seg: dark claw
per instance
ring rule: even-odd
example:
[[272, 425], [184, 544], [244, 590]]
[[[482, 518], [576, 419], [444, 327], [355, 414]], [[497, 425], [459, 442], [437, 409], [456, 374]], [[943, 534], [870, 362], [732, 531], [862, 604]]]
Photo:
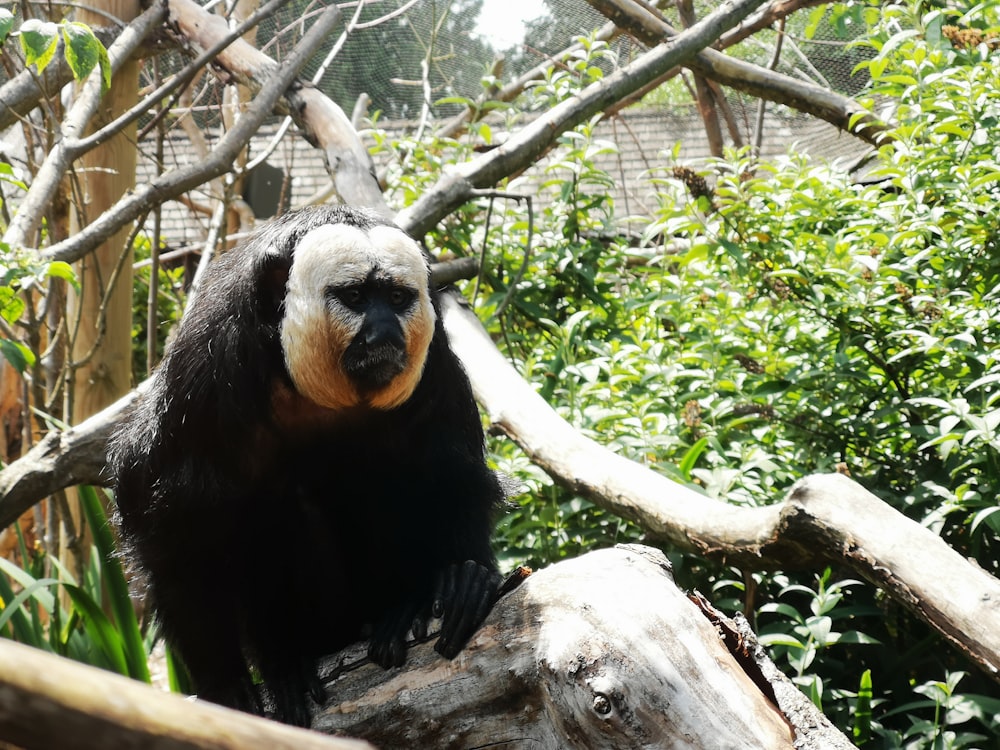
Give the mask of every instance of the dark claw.
[[453, 599], [456, 585], [455, 580], [457, 566], [453, 565], [444, 569], [438, 576], [435, 587], [435, 594], [432, 607], [432, 615], [436, 618], [441, 618], [450, 607]]

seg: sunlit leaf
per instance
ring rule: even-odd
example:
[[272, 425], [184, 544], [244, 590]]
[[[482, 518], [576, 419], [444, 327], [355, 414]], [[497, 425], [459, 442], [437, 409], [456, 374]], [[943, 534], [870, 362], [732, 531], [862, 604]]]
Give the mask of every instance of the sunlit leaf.
[[21, 25], [19, 38], [27, 66], [35, 65], [38, 71], [42, 72], [52, 60], [58, 47], [59, 29], [57, 24], [37, 19], [28, 19]]
[[13, 27], [14, 21], [14, 16], [12, 12], [5, 8], [0, 8], [0, 45], [3, 44]]

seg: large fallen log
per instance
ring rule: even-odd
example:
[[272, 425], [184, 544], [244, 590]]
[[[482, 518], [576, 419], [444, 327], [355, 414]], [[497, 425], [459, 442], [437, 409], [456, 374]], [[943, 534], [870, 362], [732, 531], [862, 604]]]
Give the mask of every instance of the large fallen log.
[[[411, 649], [406, 667], [386, 673], [359, 654], [357, 662], [339, 659], [327, 684], [332, 700], [315, 717], [313, 728], [365, 738], [381, 748], [525, 747], [535, 750], [571, 748], [684, 748], [766, 750], [793, 748], [848, 748], [852, 745], [789, 683], [773, 668], [774, 685], [764, 678], [745, 641], [735, 648], [742, 658], [731, 653], [715, 622], [673, 583], [666, 557], [651, 548], [631, 546], [599, 551], [555, 565], [529, 577], [522, 586], [502, 600], [466, 649], [452, 662], [443, 661], [427, 643]], [[793, 726], [782, 712], [799, 719], [801, 726]]]

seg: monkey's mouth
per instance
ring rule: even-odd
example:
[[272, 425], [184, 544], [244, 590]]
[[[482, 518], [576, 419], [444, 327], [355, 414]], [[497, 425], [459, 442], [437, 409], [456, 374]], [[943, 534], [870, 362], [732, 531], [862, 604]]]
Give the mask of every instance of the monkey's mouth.
[[345, 352], [342, 363], [344, 371], [361, 392], [376, 391], [386, 387], [406, 368], [406, 352], [389, 343], [384, 343], [375, 346], [351, 345]]

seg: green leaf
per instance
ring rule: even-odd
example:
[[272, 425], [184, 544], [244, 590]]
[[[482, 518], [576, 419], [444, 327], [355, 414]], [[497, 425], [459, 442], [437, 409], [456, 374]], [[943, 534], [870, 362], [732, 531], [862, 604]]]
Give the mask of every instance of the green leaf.
[[0, 635], [10, 637], [19, 642], [45, 648], [35, 635], [30, 618], [23, 607], [10, 606], [16, 597], [15, 593], [7, 577], [0, 574], [0, 606], [4, 615], [10, 619], [11, 631], [7, 633], [0, 628]]
[[0, 631], [4, 628], [11, 617], [20, 610], [25, 601], [33, 597], [37, 598], [38, 592], [44, 590], [47, 594], [49, 586], [55, 586], [59, 584], [58, 580], [51, 578], [42, 578], [35, 580], [21, 591], [11, 601], [6, 602], [2, 612], [0, 612]]
[[803, 643], [792, 635], [785, 633], [775, 633], [771, 634], [762, 634], [758, 637], [758, 641], [765, 646], [784, 646], [795, 649], [804, 649], [805, 647]]
[[5, 8], [0, 8], [0, 45], [3, 44], [14, 24], [14, 16], [12, 12]]
[[9, 286], [4, 286], [0, 288], [0, 316], [8, 322], [12, 323], [18, 320], [24, 312], [25, 307], [25, 303], [23, 299], [13, 287]]
[[0, 353], [21, 375], [35, 363], [35, 356], [28, 347], [18, 342], [6, 339], [0, 339]]
[[762, 383], [754, 389], [754, 395], [759, 396], [764, 396], [780, 394], [786, 392], [792, 385], [791, 381], [783, 379], [766, 381]]
[[873, 691], [870, 669], [866, 669], [862, 674], [860, 679], [854, 716], [854, 724], [852, 730], [854, 742], [859, 746], [869, 741], [871, 737], [872, 703]]
[[106, 49], [87, 25], [76, 22], [63, 24], [62, 31], [65, 47], [65, 57], [76, 81], [83, 81], [88, 77], [95, 67], [100, 67], [102, 78], [102, 92], [106, 92], [110, 88], [111, 74], [110, 61]]
[[[29, 573], [5, 558], [0, 558], [0, 570], [16, 583], [25, 588], [33, 587], [37, 580]], [[36, 589], [34, 597], [48, 613], [52, 612], [55, 605], [55, 599], [47, 589]]]
[[111, 610], [120, 635], [123, 654], [129, 669], [125, 674], [148, 683], [150, 679], [145, 649], [124, 574], [116, 552], [112, 535], [102, 503], [93, 487], [79, 486], [79, 491], [82, 507], [93, 536], [95, 546], [100, 556], [102, 575], [107, 587]]
[[[9, 183], [26, 191], [27, 187], [23, 181], [17, 178], [12, 166], [4, 162], [0, 162], [0, 180]], [[0, 250], [4, 249], [8, 246], [3, 245]]]
[[62, 34], [65, 46], [65, 56], [75, 80], [82, 83], [99, 63], [99, 50], [104, 48], [87, 25], [77, 22], [69, 22], [62, 25]]
[[76, 289], [80, 289], [76, 275], [71, 265], [62, 261], [53, 261], [46, 266], [44, 273], [47, 277], [54, 278], [59, 278], [69, 283]]
[[679, 471], [686, 482], [690, 482], [690, 474], [698, 459], [708, 446], [708, 437], [702, 437], [685, 454], [678, 466]]
[[87, 632], [93, 641], [100, 649], [102, 654], [108, 661], [112, 669], [121, 675], [129, 675], [128, 667], [123, 648], [123, 641], [108, 618], [90, 595], [80, 587], [69, 584], [63, 584], [64, 589], [70, 597], [74, 606], [82, 614], [82, 621]]
[[36, 19], [29, 19], [22, 24], [20, 31], [20, 41], [27, 65], [34, 64], [39, 72], [43, 71], [52, 60], [58, 47], [59, 31], [57, 24]]

